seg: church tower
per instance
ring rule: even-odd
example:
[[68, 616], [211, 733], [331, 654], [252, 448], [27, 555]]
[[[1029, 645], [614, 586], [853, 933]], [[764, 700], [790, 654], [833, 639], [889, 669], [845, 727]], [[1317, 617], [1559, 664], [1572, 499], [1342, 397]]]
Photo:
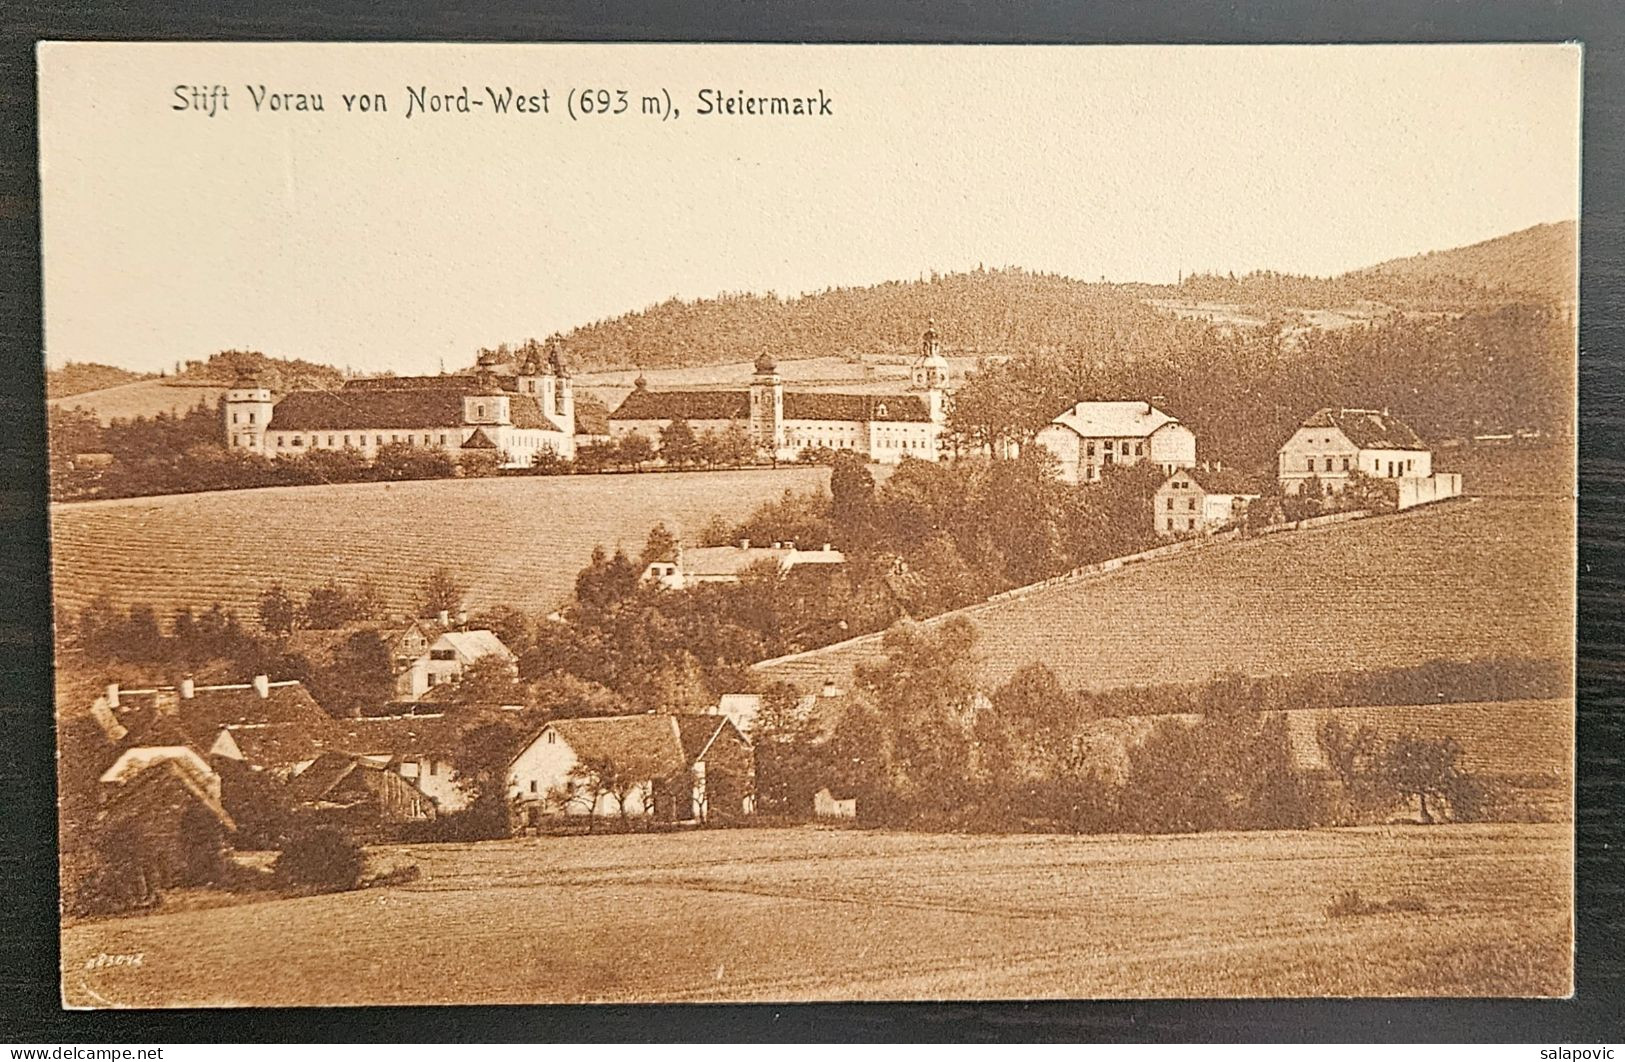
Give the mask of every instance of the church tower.
[[573, 385], [571, 375], [565, 363], [559, 338], [555, 336], [550, 339], [547, 366], [547, 371], [555, 391], [554, 409], [555, 419], [563, 429], [567, 437], [566, 456], [574, 456], [575, 416]]
[[755, 360], [749, 403], [751, 439], [756, 446], [776, 453], [783, 445], [783, 385], [774, 360], [769, 354], [764, 353]]
[[941, 352], [938, 334], [932, 319], [922, 336], [919, 356], [913, 367], [912, 378], [914, 390], [945, 390], [949, 382], [949, 364]]
[[271, 420], [274, 404], [273, 393], [256, 373], [244, 370], [226, 393], [225, 406], [225, 436], [229, 448], [263, 453], [265, 448], [265, 431]]
[[479, 357], [475, 376], [476, 386], [464, 395], [464, 425], [500, 427], [511, 423], [509, 413], [509, 399], [494, 371], [501, 358], [492, 351], [484, 351]]
[[949, 364], [941, 352], [938, 335], [933, 321], [929, 322], [921, 340], [920, 355], [912, 370], [912, 389], [925, 392], [931, 419], [935, 423], [944, 423], [946, 415], [946, 392], [950, 377]]
[[545, 376], [540, 347], [534, 340], [530, 340], [522, 347], [515, 379], [515, 388], [518, 393], [532, 395], [541, 403], [549, 390]]

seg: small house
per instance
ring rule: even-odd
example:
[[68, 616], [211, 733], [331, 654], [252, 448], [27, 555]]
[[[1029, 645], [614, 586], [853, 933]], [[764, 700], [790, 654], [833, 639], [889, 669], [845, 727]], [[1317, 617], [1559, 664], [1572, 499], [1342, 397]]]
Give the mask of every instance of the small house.
[[425, 820], [437, 816], [434, 801], [396, 771], [372, 758], [335, 751], [325, 753], [288, 782], [289, 796], [297, 807], [339, 824], [364, 826]]
[[1200, 470], [1185, 468], [1171, 473], [1154, 494], [1154, 529], [1159, 536], [1169, 537], [1214, 531], [1238, 522], [1245, 513], [1249, 504], [1261, 497], [1260, 492], [1242, 477], [1227, 469], [1204, 468]]
[[746, 737], [722, 714], [651, 714], [554, 720], [543, 727], [509, 764], [507, 781], [509, 797], [541, 815], [617, 817], [646, 817], [662, 821], [695, 823], [741, 816], [754, 811], [755, 753]]
[[748, 538], [735, 545], [679, 549], [676, 559], [650, 562], [643, 577], [662, 589], [676, 590], [702, 584], [739, 583], [746, 572], [754, 568], [771, 569], [782, 579], [799, 570], [832, 571], [845, 563], [845, 555], [827, 543], [814, 550], [798, 549], [794, 542], [776, 542], [755, 546]]

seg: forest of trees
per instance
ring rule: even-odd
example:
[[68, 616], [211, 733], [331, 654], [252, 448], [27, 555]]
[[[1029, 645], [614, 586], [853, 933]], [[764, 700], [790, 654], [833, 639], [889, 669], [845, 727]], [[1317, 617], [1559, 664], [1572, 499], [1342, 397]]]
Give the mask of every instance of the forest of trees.
[[1070, 354], [1033, 354], [981, 365], [956, 392], [950, 410], [951, 443], [965, 449], [1003, 440], [1026, 442], [1059, 412], [1079, 400], [1152, 399], [1195, 431], [1203, 458], [1261, 472], [1273, 470], [1277, 448], [1309, 414], [1322, 407], [1389, 408], [1431, 443], [1484, 430], [1537, 429], [1549, 436], [1572, 431], [1574, 372], [1572, 325], [1562, 313], [1525, 306], [1511, 307], [1450, 317], [1398, 317], [1367, 326], [1301, 333], [1290, 344], [1273, 328], [1225, 329], [1195, 321], [1169, 323], [1164, 345], [1127, 359], [1089, 361]]

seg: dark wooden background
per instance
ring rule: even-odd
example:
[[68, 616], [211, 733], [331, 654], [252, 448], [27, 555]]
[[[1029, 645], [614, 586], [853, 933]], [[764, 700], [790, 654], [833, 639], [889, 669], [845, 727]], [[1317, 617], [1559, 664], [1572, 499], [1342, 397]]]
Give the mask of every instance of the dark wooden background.
[[[0, 4], [0, 414], [0, 982], [0, 1041], [51, 1042], [594, 1040], [1347, 1040], [1569, 1042], [1625, 1039], [1622, 779], [1625, 580], [1619, 514], [1625, 495], [1625, 381], [1621, 193], [1625, 186], [1625, 4], [1604, 3], [1387, 1], [1336, 5], [1320, 1], [1106, 3], [925, 3], [864, 0], [799, 4], [718, 0], [705, 4], [491, 1], [450, 13], [421, 8], [402, 14], [366, 2], [286, 5], [227, 0], [219, 3]], [[1177, 1001], [992, 1004], [394, 1008], [258, 1011], [62, 1012], [57, 997], [57, 906], [41, 325], [34, 43], [41, 39], [559, 40], [1090, 43], [1325, 42], [1578, 40], [1586, 44], [1581, 326], [1581, 448], [1576, 996], [1567, 1001]]]

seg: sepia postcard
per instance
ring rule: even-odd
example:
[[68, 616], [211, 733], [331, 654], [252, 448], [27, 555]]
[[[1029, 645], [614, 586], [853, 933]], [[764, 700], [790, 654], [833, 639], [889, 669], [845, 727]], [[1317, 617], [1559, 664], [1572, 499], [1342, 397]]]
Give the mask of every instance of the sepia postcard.
[[66, 1008], [520, 1003], [1336, 996], [1566, 997], [1572, 990], [1580, 47], [1560, 44], [1224, 47], [44, 43], [38, 48], [61, 878], [61, 997]]

